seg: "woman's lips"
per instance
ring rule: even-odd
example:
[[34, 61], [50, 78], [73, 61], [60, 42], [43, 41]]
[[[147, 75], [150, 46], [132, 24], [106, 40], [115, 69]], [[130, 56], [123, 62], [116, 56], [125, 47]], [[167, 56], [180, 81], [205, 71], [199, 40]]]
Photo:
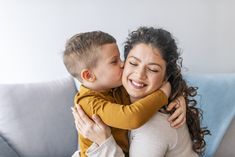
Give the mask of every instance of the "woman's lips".
[[130, 79], [129, 82], [130, 80], [131, 85], [135, 88], [140, 89], [146, 86], [147, 85], [141, 82], [137, 81], [135, 81]]

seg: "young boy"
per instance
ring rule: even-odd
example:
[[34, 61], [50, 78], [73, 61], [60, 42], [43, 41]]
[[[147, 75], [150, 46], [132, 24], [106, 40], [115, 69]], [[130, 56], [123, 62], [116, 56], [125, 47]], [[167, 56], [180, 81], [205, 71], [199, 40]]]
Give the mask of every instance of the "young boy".
[[[94, 114], [98, 114], [105, 123], [111, 127], [111, 131], [117, 143], [127, 155], [129, 150], [128, 135], [128, 130], [134, 129], [139, 127], [151, 118], [162, 106], [167, 104], [170, 93], [170, 87], [169, 83], [165, 84], [161, 89], [132, 104], [130, 104], [129, 96], [125, 90], [121, 85], [121, 80], [123, 68], [123, 63], [122, 63], [116, 41], [110, 34], [99, 31], [82, 33], [75, 35], [71, 38], [67, 42], [63, 57], [65, 65], [69, 73], [80, 81], [82, 85], [81, 84], [80, 90], [76, 95], [74, 99], [75, 107], [78, 103], [90, 117]], [[89, 148], [92, 142], [79, 134], [80, 157], [85, 157], [87, 149]]]

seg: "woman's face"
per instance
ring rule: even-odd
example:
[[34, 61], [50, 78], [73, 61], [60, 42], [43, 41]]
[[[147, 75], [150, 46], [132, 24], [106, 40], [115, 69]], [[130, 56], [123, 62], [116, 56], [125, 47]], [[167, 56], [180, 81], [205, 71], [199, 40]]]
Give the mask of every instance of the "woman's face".
[[133, 102], [143, 97], [148, 95], [154, 91], [160, 88], [165, 78], [166, 64], [160, 54], [159, 49], [154, 48], [150, 45], [149, 45], [141, 43], [133, 47], [129, 53], [125, 62], [124, 71], [123, 70], [122, 81], [123, 85], [129, 94], [130, 96], [131, 101]]

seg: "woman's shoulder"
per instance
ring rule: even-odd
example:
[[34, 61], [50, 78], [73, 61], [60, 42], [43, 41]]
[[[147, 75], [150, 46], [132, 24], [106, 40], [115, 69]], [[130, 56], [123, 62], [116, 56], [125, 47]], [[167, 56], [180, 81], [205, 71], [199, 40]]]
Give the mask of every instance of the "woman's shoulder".
[[147, 148], [144, 148], [145, 152], [157, 153], [158, 152], [163, 152], [163, 154], [168, 150], [174, 146], [177, 140], [177, 133], [176, 129], [172, 128], [167, 120], [169, 116], [169, 115], [159, 112], [157, 112], [151, 119], [139, 128], [131, 131], [130, 136], [131, 145], [138, 147], [140, 142], [142, 146], [146, 144]]
[[157, 112], [152, 118], [143, 125], [140, 127], [136, 129], [131, 131], [133, 135], [134, 134], [143, 134], [145, 136], [155, 136], [152, 138], [156, 138], [154, 137], [156, 136], [163, 138], [166, 138], [170, 140], [176, 138], [177, 134], [177, 130], [176, 129], [171, 127], [169, 122], [167, 120], [169, 116], [169, 114], [165, 114], [160, 112]]
[[168, 119], [169, 115], [170, 114], [166, 114], [161, 112], [157, 112], [151, 119], [142, 126], [143, 128], [150, 127], [154, 127], [158, 128], [159, 127], [164, 128], [168, 130], [173, 130], [171, 131], [176, 130], [170, 126], [170, 124], [167, 119]]

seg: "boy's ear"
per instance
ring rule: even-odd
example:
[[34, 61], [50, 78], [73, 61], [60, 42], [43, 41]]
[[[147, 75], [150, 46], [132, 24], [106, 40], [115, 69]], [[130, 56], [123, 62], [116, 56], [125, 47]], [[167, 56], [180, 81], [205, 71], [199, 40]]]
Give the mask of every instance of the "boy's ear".
[[94, 74], [91, 70], [87, 69], [83, 69], [81, 72], [81, 78], [86, 81], [90, 82], [94, 82], [96, 79], [95, 75]]

